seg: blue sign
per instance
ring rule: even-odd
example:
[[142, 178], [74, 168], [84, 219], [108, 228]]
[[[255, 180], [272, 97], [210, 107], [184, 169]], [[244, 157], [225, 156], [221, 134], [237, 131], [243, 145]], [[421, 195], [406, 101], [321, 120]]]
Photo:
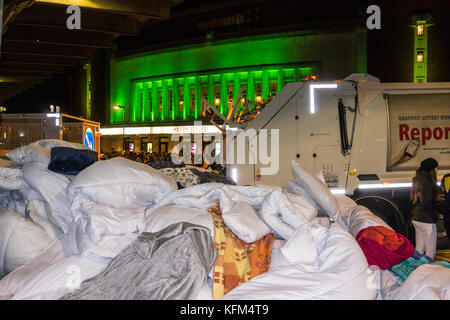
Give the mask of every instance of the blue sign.
[[89, 128], [87, 128], [85, 132], [84, 139], [84, 145], [88, 146], [91, 150], [94, 150], [95, 148], [95, 144], [94, 135], [91, 129]]

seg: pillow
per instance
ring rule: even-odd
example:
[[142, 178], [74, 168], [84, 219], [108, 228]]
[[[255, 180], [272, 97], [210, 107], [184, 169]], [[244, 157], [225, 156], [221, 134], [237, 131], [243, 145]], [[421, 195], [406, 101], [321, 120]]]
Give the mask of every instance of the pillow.
[[314, 237], [310, 230], [309, 231], [308, 225], [304, 224], [297, 229], [280, 250], [284, 258], [290, 262], [296, 262], [304, 264], [315, 265], [316, 260], [318, 256], [318, 252]]
[[48, 216], [49, 220], [56, 226], [65, 232], [69, 231], [69, 225], [73, 222], [73, 217], [71, 211], [71, 203], [68, 199], [66, 191], [70, 181], [66, 176], [52, 172], [35, 163], [30, 163], [23, 166], [23, 171], [24, 179], [33, 190], [39, 194], [40, 198], [44, 200], [48, 205], [49, 209]]
[[67, 190], [67, 193], [72, 202], [79, 194], [94, 202], [106, 204], [117, 208], [132, 207], [146, 207], [158, 201], [168, 194], [178, 189], [176, 181], [172, 178], [146, 165], [120, 157], [116, 157], [109, 160], [96, 162], [79, 173], [70, 183]]
[[251, 243], [260, 239], [271, 232], [268, 227], [259, 217], [256, 213], [254, 209], [248, 203], [240, 201], [236, 201], [230, 210], [222, 211], [222, 215], [225, 225], [232, 230], [233, 233], [240, 239], [247, 243]]
[[304, 198], [318, 211], [319, 216], [327, 216], [326, 212], [317, 204], [314, 200], [305, 190], [305, 189], [296, 183], [290, 180], [287, 180], [288, 191], [291, 193], [296, 194], [303, 197]]
[[145, 215], [145, 208], [115, 208], [105, 204], [100, 204], [86, 201], [81, 203], [76, 212], [79, 213], [85, 227], [83, 231], [88, 235], [90, 240], [95, 243], [100, 243], [110, 236], [119, 236], [131, 234], [137, 232], [142, 232], [146, 224]]
[[55, 147], [51, 149], [51, 158], [50, 162], [48, 166], [48, 170], [58, 173], [70, 175], [77, 175], [81, 171], [95, 162], [98, 161], [98, 153], [94, 151], [89, 150], [77, 149], [65, 147]]
[[312, 175], [307, 172], [302, 168], [292, 159], [291, 164], [293, 173], [296, 183], [302, 187], [314, 201], [330, 218], [333, 221], [337, 219], [339, 215], [339, 207], [338, 203], [336, 199], [330, 191], [327, 186], [316, 177]]
[[27, 145], [29, 146], [24, 146], [16, 148], [7, 153], [7, 156], [10, 160], [22, 165], [26, 163], [30, 163], [34, 162], [39, 163], [46, 168], [50, 162], [50, 150], [40, 146], [34, 145]]
[[31, 146], [40, 146], [50, 150], [51, 149], [57, 147], [66, 147], [78, 149], [83, 149], [90, 150], [90, 148], [82, 144], [70, 142], [62, 140], [54, 139], [42, 139], [37, 141], [36, 141], [29, 144]]
[[24, 218], [18, 213], [6, 210], [0, 210], [0, 277], [23, 265], [38, 255], [46, 247], [50, 244], [51, 240], [45, 231], [31, 221]]

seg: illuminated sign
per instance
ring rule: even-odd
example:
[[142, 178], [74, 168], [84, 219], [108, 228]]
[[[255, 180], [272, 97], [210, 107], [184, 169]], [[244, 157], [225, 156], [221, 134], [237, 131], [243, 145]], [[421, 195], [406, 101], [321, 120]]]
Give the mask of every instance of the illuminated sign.
[[94, 135], [91, 129], [89, 128], [87, 128], [84, 135], [84, 145], [89, 147], [92, 150], [96, 149], [95, 148], [95, 144]]
[[130, 142], [129, 145], [129, 150], [130, 152], [134, 152], [135, 147], [134, 142]]
[[191, 143], [191, 153], [196, 154], [197, 152], [198, 147], [197, 149], [197, 143]]
[[152, 153], [153, 151], [153, 147], [152, 143], [147, 143], [147, 152]]
[[[153, 127], [136, 127], [114, 128], [101, 128], [99, 132], [103, 135], [120, 135], [124, 134], [126, 135], [149, 134], [191, 134], [198, 133], [207, 134], [222, 133], [217, 127], [210, 125], [207, 126], [175, 126]], [[226, 128], [232, 130], [236, 130], [236, 128]]]

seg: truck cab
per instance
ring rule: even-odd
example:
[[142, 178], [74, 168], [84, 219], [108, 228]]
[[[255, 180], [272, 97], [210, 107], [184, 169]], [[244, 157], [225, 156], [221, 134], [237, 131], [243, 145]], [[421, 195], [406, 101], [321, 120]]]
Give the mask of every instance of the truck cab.
[[256, 118], [237, 131], [232, 139], [227, 139], [227, 148], [234, 148], [236, 155], [245, 144], [246, 163], [227, 160], [227, 175], [241, 185], [259, 184], [285, 186], [287, 180], [292, 179], [289, 161], [294, 159], [311, 174], [320, 175], [333, 193], [349, 195], [358, 203], [367, 207], [382, 218], [397, 231], [411, 237], [411, 226], [409, 212], [409, 193], [412, 179], [422, 160], [429, 157], [435, 158], [439, 163], [438, 182], [443, 175], [450, 172], [450, 83], [382, 83], [376, 78], [367, 74], [353, 74], [342, 80], [326, 82], [316, 81], [289, 83], [282, 90], [260, 113]]

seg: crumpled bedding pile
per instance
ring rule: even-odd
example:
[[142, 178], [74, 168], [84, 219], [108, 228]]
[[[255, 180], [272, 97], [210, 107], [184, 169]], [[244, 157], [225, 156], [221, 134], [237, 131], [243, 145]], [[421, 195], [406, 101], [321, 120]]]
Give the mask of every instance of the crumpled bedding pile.
[[[449, 299], [450, 270], [442, 265], [425, 264], [412, 271], [404, 283], [393, 286], [391, 280], [369, 266], [368, 260], [356, 238], [362, 230], [372, 227], [390, 228], [386, 223], [345, 196], [333, 196], [323, 182], [305, 171], [293, 161], [292, 166], [294, 181], [289, 181], [287, 189], [265, 186], [240, 186], [217, 183], [198, 184], [179, 190], [174, 179], [148, 166], [121, 158], [95, 162], [74, 176], [68, 176], [49, 171], [39, 156], [22, 157], [22, 163], [2, 163], [3, 177], [17, 184], [8, 190], [8, 203], [3, 202], [0, 217], [0, 248], [1, 270], [5, 275], [0, 281], [0, 299], [287, 299]], [[271, 237], [267, 265], [263, 272], [231, 287], [215, 275], [220, 267], [226, 277], [238, 261], [229, 261], [230, 265], [221, 262], [222, 242], [227, 243], [218, 232], [225, 227], [238, 239], [251, 246], [267, 236]], [[34, 191], [23, 203], [11, 196], [10, 192], [26, 189]], [[221, 218], [220, 224], [211, 213], [211, 208], [216, 206]]]
[[205, 169], [193, 166], [188, 165], [183, 167], [167, 167], [159, 169], [163, 173], [172, 177], [176, 180], [180, 187], [180, 189], [190, 187], [198, 184], [211, 183], [220, 183], [234, 185], [236, 184], [224, 175], [220, 173], [216, 170], [212, 170], [211, 168]]

